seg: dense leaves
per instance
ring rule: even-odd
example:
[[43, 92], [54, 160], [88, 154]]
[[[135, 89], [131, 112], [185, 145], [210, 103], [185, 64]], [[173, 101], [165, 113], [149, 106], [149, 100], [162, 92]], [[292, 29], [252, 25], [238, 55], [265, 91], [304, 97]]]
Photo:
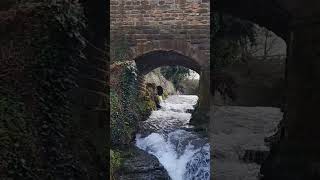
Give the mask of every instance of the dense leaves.
[[113, 72], [111, 77], [110, 98], [110, 108], [111, 121], [110, 125], [111, 135], [111, 146], [112, 150], [110, 151], [111, 161], [110, 160], [111, 179], [118, 179], [114, 176], [120, 167], [123, 160], [124, 153], [123, 148], [126, 152], [132, 142], [135, 136], [137, 129], [138, 122], [144, 120], [149, 116], [154, 104], [148, 97], [143, 97], [139, 96], [138, 87], [137, 70], [135, 66], [132, 62], [123, 62], [114, 64], [111, 68], [111, 72]]
[[[17, 94], [13, 95], [2, 92], [0, 98], [1, 114], [0, 131], [5, 133], [0, 133], [5, 138], [9, 140], [10, 144], [3, 144], [1, 155], [5, 155], [0, 164], [0, 169], [6, 172], [0, 172], [0, 177], [4, 178], [8, 177], [16, 179], [65, 179], [76, 178], [86, 175], [74, 154], [68, 140], [74, 125], [71, 119], [70, 99], [68, 92], [76, 86], [75, 77], [77, 64], [81, 59], [84, 41], [80, 33], [84, 27], [84, 22], [82, 9], [78, 3], [58, 0], [45, 3], [22, 5], [9, 19], [19, 19], [18, 24], [9, 23], [11, 28], [8, 34], [11, 38], [10, 41], [2, 42], [6, 46], [10, 42], [21, 48], [16, 48], [10, 49], [10, 58], [11, 62], [22, 61], [17, 68], [19, 68], [20, 74], [13, 74], [5, 78], [16, 78], [15, 83], [1, 83], [3, 89], [15, 90]], [[21, 26], [23, 33], [24, 37], [20, 35]], [[29, 51], [23, 51], [26, 47]]]
[[139, 95], [138, 89], [137, 70], [134, 64], [125, 62], [117, 66], [118, 73], [113, 75], [112, 79], [116, 79], [114, 80], [117, 81], [115, 86], [111, 86], [110, 93], [111, 115], [111, 141], [113, 147], [122, 147], [128, 145], [132, 141], [134, 133], [137, 128], [137, 122], [143, 120], [148, 117], [151, 110], [152, 110], [149, 103], [149, 100], [141, 97]]
[[235, 96], [233, 90], [236, 86], [235, 82], [230, 75], [226, 74], [223, 70], [230, 65], [244, 60], [243, 56], [246, 56], [246, 49], [248, 45], [252, 46], [255, 45], [255, 35], [254, 26], [252, 23], [245, 21], [223, 14], [216, 13], [211, 17], [215, 28], [212, 28], [213, 33], [212, 40], [213, 41], [212, 54], [211, 70], [212, 78], [212, 89], [213, 95], [216, 90], [225, 97], [228, 97], [234, 100]]
[[180, 66], [168, 66], [164, 67], [161, 67], [160, 73], [168, 80], [172, 82], [175, 86], [176, 87], [178, 87], [179, 83], [183, 80], [188, 76], [190, 75], [190, 70], [187, 68]]

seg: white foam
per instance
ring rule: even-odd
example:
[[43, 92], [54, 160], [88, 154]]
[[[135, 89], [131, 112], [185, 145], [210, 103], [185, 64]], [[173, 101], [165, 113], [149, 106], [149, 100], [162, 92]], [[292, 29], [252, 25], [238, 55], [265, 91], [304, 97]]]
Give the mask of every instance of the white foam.
[[190, 144], [187, 145], [182, 155], [180, 157], [176, 150], [176, 146], [172, 143], [170, 142], [169, 138], [165, 139], [166, 138], [162, 135], [157, 133], [153, 133], [148, 136], [144, 138], [141, 138], [139, 134], [137, 135], [136, 139], [136, 143], [137, 147], [138, 147], [157, 157], [159, 161], [164, 167], [167, 171], [172, 180], [183, 180], [184, 175], [186, 172], [186, 168], [187, 164], [191, 159], [196, 152], [200, 150], [198, 149], [194, 149], [194, 146]]
[[[143, 123], [155, 131], [147, 136], [142, 138], [140, 134], [137, 134], [136, 139], [136, 146], [141, 149], [157, 157], [159, 161], [167, 171], [172, 180], [187, 180], [200, 179], [196, 177], [207, 177], [200, 180], [209, 180], [209, 163], [206, 163], [210, 157], [209, 156], [209, 148], [205, 148], [202, 146], [209, 146], [206, 139], [205, 141], [192, 132], [184, 131], [186, 130], [178, 129], [189, 123], [191, 116], [186, 110], [192, 110], [197, 102], [198, 98], [197, 96], [183, 95], [175, 95], [173, 96], [169, 96], [166, 100], [161, 103], [161, 109], [157, 111], [153, 111], [148, 120]], [[202, 166], [194, 168], [194, 164], [199, 162]], [[202, 156], [198, 156], [200, 152]]]

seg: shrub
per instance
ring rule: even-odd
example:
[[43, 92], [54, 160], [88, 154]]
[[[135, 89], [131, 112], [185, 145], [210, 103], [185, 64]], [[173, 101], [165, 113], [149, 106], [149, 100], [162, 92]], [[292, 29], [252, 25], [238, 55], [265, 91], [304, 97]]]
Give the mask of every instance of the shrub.
[[119, 151], [110, 149], [110, 179], [113, 180], [115, 179], [115, 174], [120, 167], [121, 167], [122, 161], [123, 160]]

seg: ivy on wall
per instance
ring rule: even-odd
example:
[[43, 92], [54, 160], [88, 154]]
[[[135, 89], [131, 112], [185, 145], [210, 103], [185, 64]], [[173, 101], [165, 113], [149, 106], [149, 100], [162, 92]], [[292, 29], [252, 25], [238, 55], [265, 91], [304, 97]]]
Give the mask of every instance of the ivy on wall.
[[137, 70], [134, 64], [130, 63], [122, 63], [118, 69], [118, 73], [115, 78], [119, 82], [116, 82], [117, 86], [111, 86], [110, 93], [111, 117], [111, 141], [113, 145], [118, 146], [128, 145], [132, 141], [134, 133], [137, 128], [137, 122], [143, 120], [149, 115], [150, 111], [146, 102], [143, 98], [139, 97], [138, 86], [137, 74]]
[[[121, 167], [122, 162], [131, 155], [128, 155], [128, 148], [131, 144], [134, 138], [137, 131], [138, 126], [138, 122], [146, 119], [150, 114], [152, 110], [154, 104], [150, 103], [152, 100], [146, 97], [142, 97], [139, 95], [138, 88], [137, 69], [134, 63], [126, 61], [128, 62], [117, 63], [112, 66], [111, 70], [112, 74], [111, 78], [110, 95], [110, 106], [111, 124], [110, 122], [111, 136], [110, 165], [111, 173], [114, 176]], [[111, 178], [116, 179], [118, 178], [112, 177]]]

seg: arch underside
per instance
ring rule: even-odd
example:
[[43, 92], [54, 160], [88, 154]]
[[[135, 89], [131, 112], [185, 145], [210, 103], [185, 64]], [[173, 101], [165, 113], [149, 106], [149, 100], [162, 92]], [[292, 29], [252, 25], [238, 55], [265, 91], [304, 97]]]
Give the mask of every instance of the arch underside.
[[222, 13], [226, 13], [239, 18], [251, 21], [272, 31], [280, 37], [287, 40], [286, 34], [287, 34], [289, 19], [290, 21], [290, 14], [274, 0], [220, 0], [216, 0], [214, 6], [214, 10]]
[[199, 64], [193, 59], [181, 54], [176, 52], [172, 50], [173, 51], [153, 51], [136, 58], [135, 61], [138, 69], [141, 74], [146, 74], [159, 67], [166, 66], [182, 66], [190, 69], [200, 74], [201, 68]]

